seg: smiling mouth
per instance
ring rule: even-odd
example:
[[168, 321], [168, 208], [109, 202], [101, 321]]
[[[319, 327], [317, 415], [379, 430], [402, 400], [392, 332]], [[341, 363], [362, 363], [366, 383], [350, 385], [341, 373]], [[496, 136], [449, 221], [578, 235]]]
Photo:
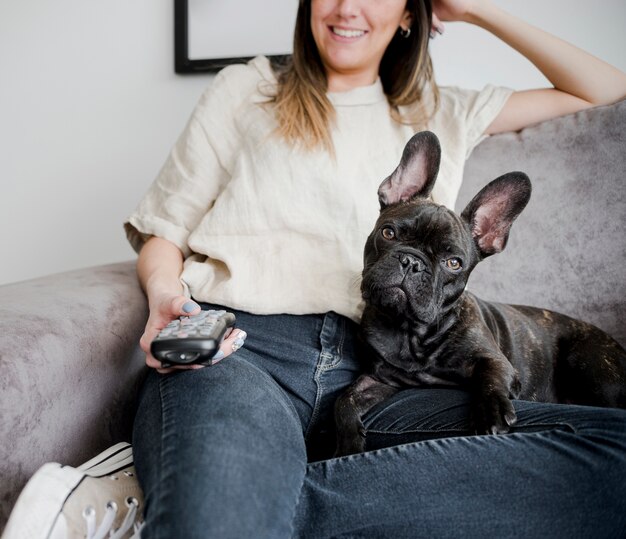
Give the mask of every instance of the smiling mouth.
[[362, 36], [366, 34], [366, 31], [362, 30], [343, 29], [335, 26], [330, 27], [332, 33], [340, 37], [347, 38], [357, 38]]

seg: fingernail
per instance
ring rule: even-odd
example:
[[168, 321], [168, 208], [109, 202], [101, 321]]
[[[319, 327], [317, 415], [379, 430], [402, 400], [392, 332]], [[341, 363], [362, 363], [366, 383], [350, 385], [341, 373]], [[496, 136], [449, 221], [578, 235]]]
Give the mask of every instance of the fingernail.
[[225, 356], [224, 352], [221, 349], [213, 356], [212, 361], [217, 361], [223, 359]]
[[195, 310], [198, 306], [195, 302], [189, 301], [183, 305], [182, 309], [185, 313], [189, 313]]

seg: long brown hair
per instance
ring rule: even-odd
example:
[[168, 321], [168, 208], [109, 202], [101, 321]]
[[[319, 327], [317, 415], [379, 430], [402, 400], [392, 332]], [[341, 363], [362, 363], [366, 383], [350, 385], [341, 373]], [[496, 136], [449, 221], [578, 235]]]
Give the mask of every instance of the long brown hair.
[[[277, 133], [290, 143], [312, 149], [321, 146], [333, 153], [330, 127], [335, 115], [334, 109], [327, 97], [327, 77], [311, 30], [311, 0], [300, 0], [296, 21], [292, 56], [283, 65], [274, 65], [278, 82], [275, 94], [271, 96], [278, 123]], [[398, 122], [410, 124], [424, 124], [437, 107], [438, 98], [428, 46], [432, 17], [431, 0], [407, 0], [407, 8], [412, 16], [411, 34], [404, 38], [397, 31], [388, 46], [381, 61], [379, 76], [391, 108], [391, 115]], [[427, 86], [431, 87], [434, 98], [432, 111], [426, 111], [421, 99]], [[402, 116], [398, 107], [412, 105], [410, 117]]]

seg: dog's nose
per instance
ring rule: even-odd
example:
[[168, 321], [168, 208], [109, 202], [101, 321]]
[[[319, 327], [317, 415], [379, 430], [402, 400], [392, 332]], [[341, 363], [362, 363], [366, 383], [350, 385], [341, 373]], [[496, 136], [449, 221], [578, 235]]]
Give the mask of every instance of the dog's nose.
[[402, 266], [408, 270], [412, 271], [415, 273], [425, 270], [425, 265], [423, 261], [418, 257], [414, 255], [407, 253], [400, 253], [399, 260]]

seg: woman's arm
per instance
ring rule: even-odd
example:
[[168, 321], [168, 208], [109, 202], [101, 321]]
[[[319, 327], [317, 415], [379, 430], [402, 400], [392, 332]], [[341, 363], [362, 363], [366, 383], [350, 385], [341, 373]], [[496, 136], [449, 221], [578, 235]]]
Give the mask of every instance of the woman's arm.
[[612, 103], [626, 97], [626, 74], [588, 53], [548, 33], [525, 22], [501, 9], [488, 0], [433, 0], [434, 26], [440, 26], [440, 21], [464, 21], [484, 28], [519, 52], [536, 66], [555, 88], [514, 92], [499, 115], [486, 130], [487, 134], [518, 130], [528, 125], [593, 106]]
[[140, 283], [147, 296], [150, 305], [155, 304], [161, 295], [178, 295], [182, 297], [183, 289], [179, 278], [183, 268], [183, 255], [179, 248], [167, 240], [152, 236], [145, 244], [140, 251], [137, 264], [137, 271]]

